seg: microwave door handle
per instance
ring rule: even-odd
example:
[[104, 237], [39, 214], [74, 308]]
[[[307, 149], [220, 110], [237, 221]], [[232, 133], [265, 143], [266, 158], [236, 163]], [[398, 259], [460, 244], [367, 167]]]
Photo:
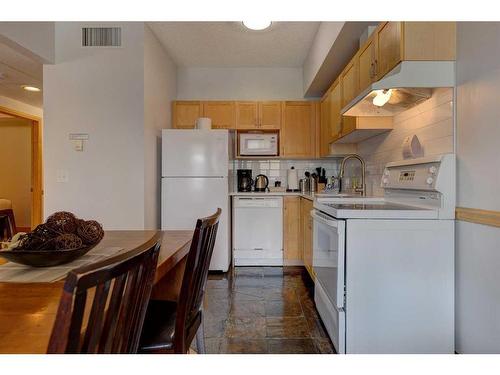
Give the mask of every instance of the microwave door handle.
[[315, 210], [312, 210], [310, 213], [311, 217], [315, 220], [326, 225], [334, 228], [338, 228], [337, 220], [334, 220], [330, 219], [324, 215], [323, 215], [319, 213]]

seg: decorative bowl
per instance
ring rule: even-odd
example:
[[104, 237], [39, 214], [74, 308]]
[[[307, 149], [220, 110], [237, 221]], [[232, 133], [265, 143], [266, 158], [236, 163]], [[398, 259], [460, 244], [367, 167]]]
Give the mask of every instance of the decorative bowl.
[[92, 245], [75, 249], [63, 250], [0, 250], [0, 256], [12, 262], [35, 267], [46, 267], [55, 266], [68, 263], [82, 256], [95, 247], [97, 245]]

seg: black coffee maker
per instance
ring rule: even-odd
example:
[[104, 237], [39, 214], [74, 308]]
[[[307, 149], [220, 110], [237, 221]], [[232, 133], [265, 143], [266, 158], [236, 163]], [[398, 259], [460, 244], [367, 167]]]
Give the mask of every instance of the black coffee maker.
[[248, 169], [238, 169], [237, 172], [237, 186], [238, 192], [251, 192], [252, 190], [253, 183], [252, 174], [252, 170]]

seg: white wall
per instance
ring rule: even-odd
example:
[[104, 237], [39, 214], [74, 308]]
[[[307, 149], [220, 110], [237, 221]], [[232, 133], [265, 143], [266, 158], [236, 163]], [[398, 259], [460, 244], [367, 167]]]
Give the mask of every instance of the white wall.
[[313, 42], [303, 65], [303, 77], [304, 87], [308, 88], [312, 83], [324, 62], [333, 45], [344, 25], [344, 22], [321, 22]]
[[15, 118], [0, 118], [0, 169], [1, 173], [0, 184], [0, 198], [11, 199], [17, 227], [31, 227], [31, 221], [31, 133], [32, 121]]
[[[500, 211], [499, 187], [500, 183], [500, 128], [499, 124], [500, 112], [500, 23], [459, 22], [457, 28], [457, 116], [458, 206]], [[456, 275], [456, 350], [461, 353], [500, 353], [500, 253], [499, 249], [500, 237], [500, 228], [490, 227], [464, 222], [457, 222]]]
[[379, 186], [385, 164], [391, 161], [403, 160], [402, 143], [406, 136], [416, 134], [422, 144], [424, 155], [427, 156], [454, 152], [453, 107], [453, 89], [438, 89], [433, 92], [433, 96], [428, 100], [394, 117], [394, 129], [390, 131], [364, 141], [358, 144], [358, 153], [365, 159], [367, 166], [367, 194], [383, 195], [383, 190]]
[[55, 46], [54, 42], [55, 28], [55, 22], [0, 22], [0, 39], [9, 44], [12, 42], [23, 48], [27, 55], [28, 55], [43, 63], [53, 63], [55, 60]]
[[[44, 147], [45, 217], [56, 210], [69, 210], [84, 218], [94, 218], [102, 223], [106, 229], [143, 229], [144, 223], [144, 23], [112, 23], [122, 27], [123, 48], [81, 48], [81, 23], [65, 22], [55, 24], [57, 65], [44, 65]], [[74, 151], [68, 137], [69, 133], [89, 133], [89, 140], [85, 142], [83, 152]], [[56, 182], [57, 171], [66, 171], [70, 180], [66, 183]]]
[[176, 96], [176, 66], [167, 54], [158, 40], [149, 27], [145, 25], [144, 36], [144, 136], [144, 179], [145, 183], [144, 190], [144, 209], [145, 221], [144, 225], [146, 229], [153, 229], [160, 228], [160, 206], [161, 144], [161, 128], [171, 128], [171, 102]]
[[179, 67], [177, 71], [177, 99], [182, 100], [198, 99], [203, 100], [256, 100], [303, 99], [302, 68], [296, 68], [191, 68], [183, 68]]

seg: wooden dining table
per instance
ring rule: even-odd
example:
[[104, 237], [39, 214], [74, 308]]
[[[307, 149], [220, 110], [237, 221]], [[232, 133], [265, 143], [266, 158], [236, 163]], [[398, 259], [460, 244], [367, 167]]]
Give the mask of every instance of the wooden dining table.
[[[0, 282], [0, 354], [11, 354], [18, 353], [29, 354], [46, 353], [48, 343], [62, 292], [64, 280], [44, 283], [20, 283]], [[175, 299], [178, 295], [186, 258], [191, 242], [193, 231], [176, 231], [162, 231], [162, 241], [155, 279], [155, 283], [152, 294], [154, 298]], [[144, 244], [154, 236], [158, 231], [106, 231], [103, 239], [95, 249], [104, 249], [112, 247], [118, 247], [122, 248], [121, 252], [129, 251]]]

